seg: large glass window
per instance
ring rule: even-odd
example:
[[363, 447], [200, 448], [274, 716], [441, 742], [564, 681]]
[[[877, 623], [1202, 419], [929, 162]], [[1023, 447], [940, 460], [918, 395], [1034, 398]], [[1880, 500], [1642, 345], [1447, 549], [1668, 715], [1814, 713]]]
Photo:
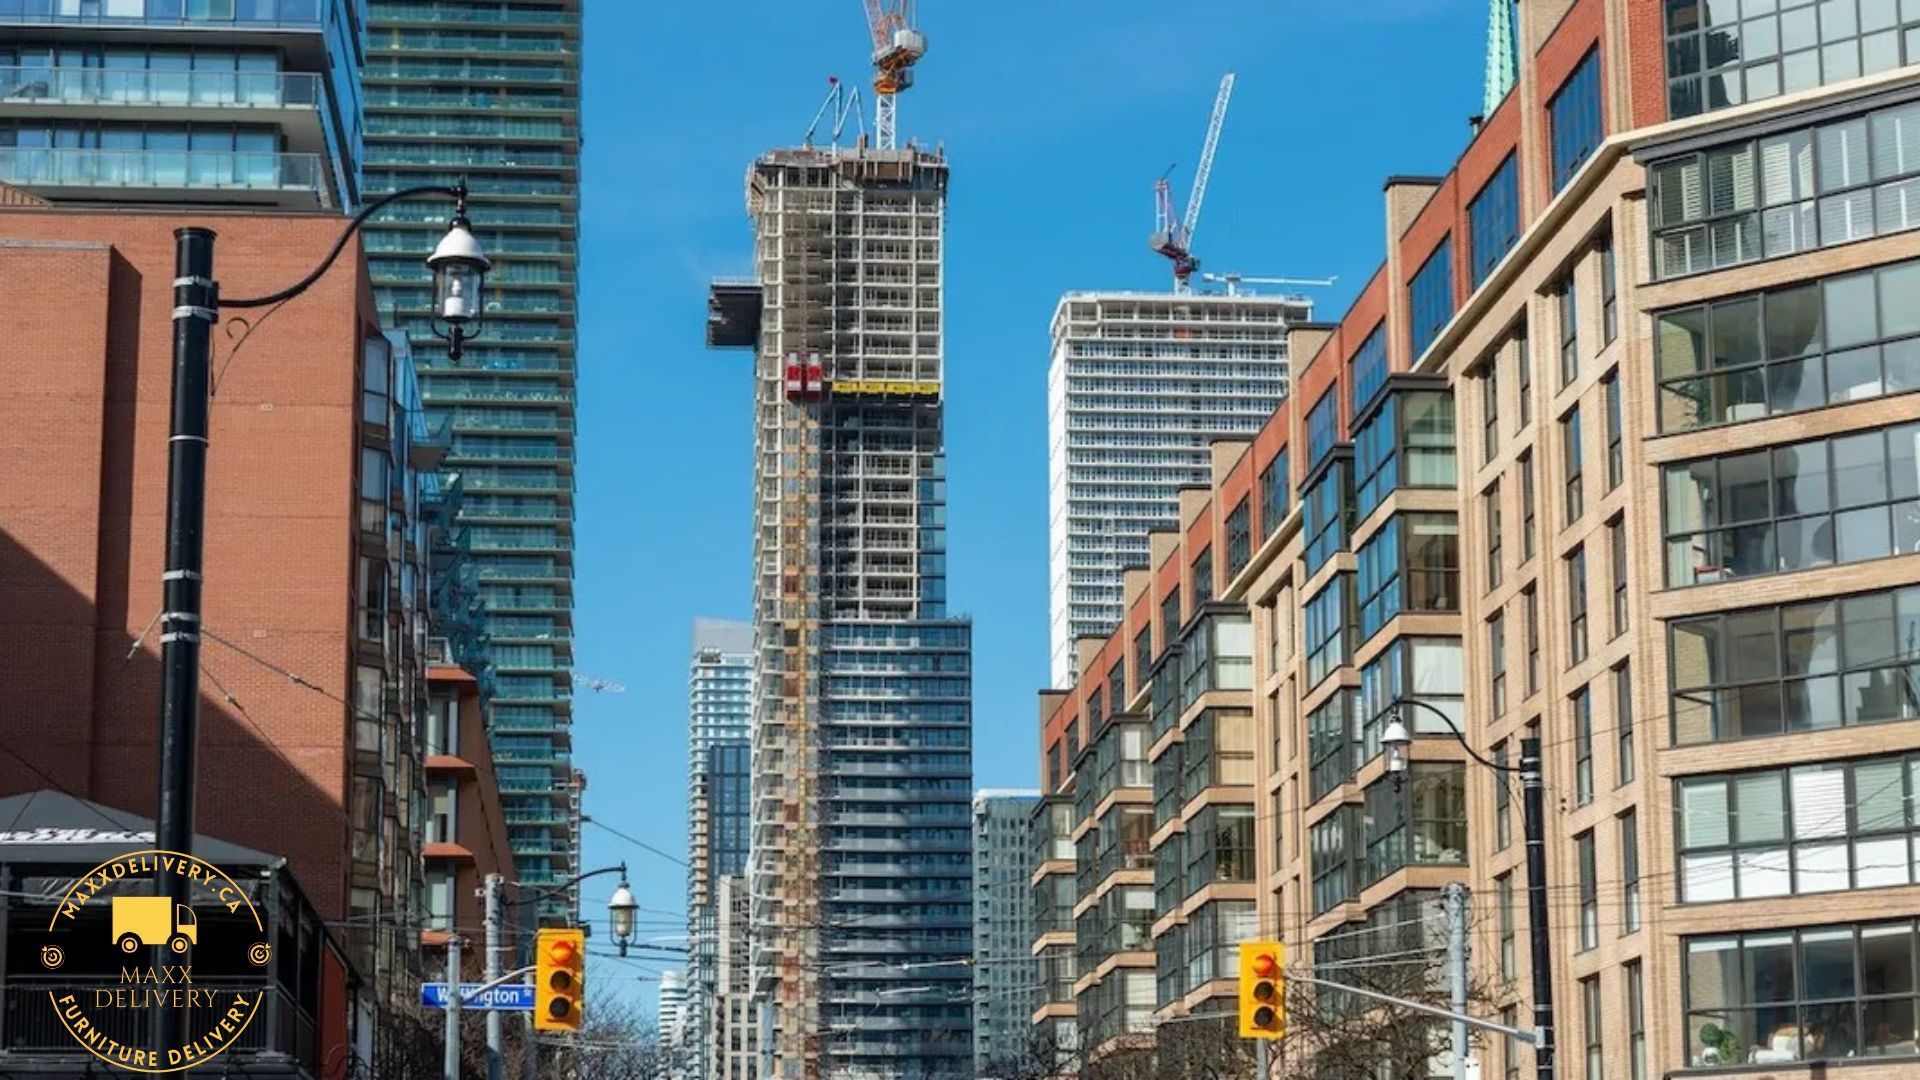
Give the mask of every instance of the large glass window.
[[1771, 1065], [1804, 1061], [1864, 1058], [1911, 1057], [1920, 1054], [1920, 1030], [1916, 1030], [1916, 946], [1920, 941], [1913, 919], [1683, 939], [1688, 1064], [1695, 1067]]
[[1580, 687], [1571, 698], [1574, 738], [1574, 775], [1575, 781], [1574, 800], [1576, 806], [1584, 806], [1592, 801], [1595, 787], [1591, 696], [1587, 687]]
[[1500, 443], [1499, 406], [1498, 351], [1496, 351], [1481, 368], [1480, 375], [1483, 433], [1482, 464], [1491, 463], [1498, 451]]
[[1254, 901], [1220, 900], [1203, 905], [1192, 913], [1185, 927], [1186, 961], [1182, 969], [1184, 980], [1183, 994], [1197, 990], [1212, 980], [1235, 978], [1238, 968], [1239, 942], [1257, 937], [1258, 920]]
[[1328, 389], [1309, 411], [1304, 426], [1307, 441], [1308, 471], [1313, 470], [1338, 442], [1338, 386]]
[[1920, 717], [1920, 587], [1679, 619], [1670, 623], [1670, 691], [1674, 741], [1683, 745]]
[[1360, 763], [1360, 727], [1356, 708], [1357, 692], [1351, 689], [1340, 689], [1307, 716], [1310, 765], [1310, 801], [1317, 801], [1338, 787], [1356, 771]]
[[1304, 558], [1308, 575], [1314, 574], [1338, 551], [1347, 549], [1354, 521], [1351, 461], [1337, 458], [1303, 494], [1302, 528], [1305, 538]]
[[1582, 410], [1577, 405], [1560, 420], [1560, 428], [1564, 481], [1564, 522], [1571, 525], [1584, 513], [1583, 444]]
[[1199, 810], [1187, 824], [1185, 848], [1185, 896], [1190, 896], [1207, 886], [1223, 883], [1253, 882], [1255, 871], [1254, 844], [1254, 809], [1252, 805], [1214, 804]]
[[1391, 394], [1354, 435], [1355, 519], [1362, 522], [1392, 492], [1400, 488], [1452, 488], [1456, 481], [1456, 436], [1453, 400], [1450, 393], [1430, 391], [1407, 391]]
[[1600, 81], [1598, 67], [1598, 49], [1589, 52], [1550, 99], [1548, 106], [1551, 126], [1551, 151], [1555, 192], [1563, 187], [1598, 146], [1604, 136]]
[[1913, 884], [1920, 867], [1920, 755], [1910, 754], [1676, 780], [1680, 825], [1678, 860], [1680, 902], [1691, 903], [1845, 891]]
[[[1920, 227], [1920, 102], [1910, 102], [1809, 129], [1773, 134], [1656, 163], [1649, 171], [1655, 278], [1671, 278]], [[1846, 1], [1824, 0], [1823, 7]]]
[[1491, 673], [1490, 702], [1493, 717], [1505, 715], [1507, 705], [1506, 678], [1507, 674], [1505, 612], [1504, 608], [1496, 610], [1487, 625], [1489, 661]]
[[1515, 157], [1510, 153], [1482, 187], [1468, 207], [1471, 250], [1472, 284], [1477, 288], [1517, 240], [1519, 229], [1519, 192]]
[[1283, 448], [1268, 464], [1259, 476], [1261, 497], [1259, 527], [1262, 541], [1273, 534], [1287, 512], [1290, 480], [1288, 469], [1288, 451]]
[[1249, 500], [1243, 498], [1229, 514], [1225, 522], [1227, 563], [1226, 572], [1229, 581], [1236, 577], [1250, 562], [1252, 546]]
[[1404, 612], [1458, 611], [1459, 607], [1459, 528], [1455, 514], [1406, 513], [1395, 515], [1357, 552], [1355, 581], [1359, 606], [1359, 642], [1366, 642], [1396, 616]]
[[1641, 928], [1641, 888], [1637, 820], [1637, 811], [1630, 809], [1617, 818], [1618, 825], [1622, 912], [1622, 933], [1633, 933]]
[[1191, 576], [1192, 604], [1196, 610], [1213, 598], [1214, 590], [1213, 547], [1208, 544], [1193, 560], [1191, 566]]
[[1309, 827], [1309, 844], [1312, 879], [1313, 911], [1317, 915], [1358, 895], [1362, 884], [1359, 879], [1363, 868], [1363, 855], [1358, 846], [1364, 841], [1365, 811], [1362, 806], [1350, 803], [1341, 805], [1328, 815]]
[[1579, 947], [1582, 952], [1596, 948], [1599, 942], [1599, 917], [1597, 859], [1594, 833], [1590, 830], [1575, 837], [1578, 872], [1578, 891]]
[[1663, 473], [1667, 585], [1683, 586], [1867, 560], [1920, 551], [1920, 464], [1915, 461], [1920, 424], [1911, 424], [1667, 465]]
[[1688, 430], [1920, 389], [1920, 262], [1909, 262], [1663, 312], [1656, 317], [1656, 368], [1659, 380], [1659, 422], [1662, 431]]
[[1388, 361], [1383, 324], [1374, 329], [1355, 352], [1351, 360], [1351, 408], [1357, 413], [1364, 409], [1385, 385], [1388, 374]]
[[1498, 588], [1502, 581], [1504, 561], [1503, 554], [1503, 522], [1502, 489], [1500, 481], [1496, 478], [1485, 491], [1482, 498], [1485, 530], [1487, 590]]
[[1454, 310], [1450, 239], [1443, 239], [1410, 281], [1408, 287], [1408, 298], [1410, 314], [1411, 355], [1418, 358], [1451, 318]]
[[1315, 686], [1348, 660], [1353, 632], [1352, 604], [1349, 586], [1350, 574], [1338, 573], [1325, 587], [1306, 602], [1303, 613], [1307, 654], [1307, 678], [1309, 687]]
[[1367, 788], [1366, 886], [1410, 865], [1465, 863], [1467, 857], [1464, 765], [1457, 763], [1414, 762], [1403, 782], [1382, 781]]
[[1246, 690], [1252, 687], [1252, 632], [1250, 615], [1225, 611], [1211, 611], [1197, 618], [1182, 641], [1179, 656], [1181, 691], [1177, 713], [1183, 714], [1207, 692], [1215, 690]]
[[1670, 0], [1666, 5], [1666, 62], [1670, 116], [1676, 119], [1888, 70], [1920, 60], [1920, 8], [1893, 0], [1751, 0], [1738, 5], [1720, 0]]
[[1560, 341], [1560, 385], [1564, 387], [1571, 384], [1578, 376], [1579, 362], [1579, 345], [1576, 276], [1570, 271], [1559, 283], [1556, 290], [1557, 312], [1557, 323]]
[[[1359, 708], [1362, 719], [1361, 761], [1370, 760], [1381, 751], [1381, 736], [1397, 711], [1391, 707], [1397, 699], [1413, 699], [1434, 708], [1411, 707], [1397, 712], [1414, 736], [1450, 736], [1455, 731], [1465, 732], [1464, 671], [1460, 638], [1402, 637], [1393, 642], [1362, 669]], [[1453, 721], [1451, 728], [1441, 715]]]
[[1588, 654], [1588, 611], [1586, 577], [1586, 563], [1584, 545], [1575, 547], [1563, 561], [1566, 574], [1568, 601], [1568, 621], [1569, 665], [1576, 665], [1585, 660]]

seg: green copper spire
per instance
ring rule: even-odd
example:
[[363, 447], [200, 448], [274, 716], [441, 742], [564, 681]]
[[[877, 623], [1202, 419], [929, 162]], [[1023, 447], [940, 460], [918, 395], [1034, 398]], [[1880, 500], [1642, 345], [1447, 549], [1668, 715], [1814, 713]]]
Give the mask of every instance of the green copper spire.
[[1518, 23], [1517, 0], [1490, 0], [1484, 91], [1483, 115], [1491, 116], [1516, 82], [1518, 70]]

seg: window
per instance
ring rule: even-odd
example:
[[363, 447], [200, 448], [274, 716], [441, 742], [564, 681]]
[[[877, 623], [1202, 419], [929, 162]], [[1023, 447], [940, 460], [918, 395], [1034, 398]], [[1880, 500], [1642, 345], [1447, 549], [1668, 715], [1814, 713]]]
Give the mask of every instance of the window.
[[1364, 520], [1392, 492], [1400, 488], [1452, 488], [1456, 482], [1455, 418], [1451, 394], [1434, 392], [1402, 392], [1388, 397], [1354, 435], [1355, 520]]
[[1571, 697], [1571, 709], [1573, 720], [1574, 771], [1575, 783], [1574, 800], [1576, 806], [1584, 806], [1591, 802], [1594, 794], [1593, 737], [1591, 703], [1588, 687], [1582, 687]]
[[[1511, 788], [1512, 780], [1508, 772], [1497, 770], [1494, 787], [1495, 805], [1495, 840], [1496, 850], [1504, 850], [1511, 844]], [[1507, 765], [1508, 745], [1504, 740], [1493, 747], [1493, 761], [1504, 769]]]
[[1225, 523], [1227, 558], [1226, 570], [1229, 581], [1235, 579], [1251, 560], [1251, 529], [1249, 500], [1243, 498], [1228, 515]]
[[1308, 575], [1314, 574], [1338, 551], [1347, 548], [1354, 520], [1351, 463], [1344, 459], [1336, 459], [1303, 494], [1302, 531], [1305, 537], [1305, 561]]
[[1637, 774], [1633, 690], [1629, 664], [1624, 662], [1612, 670], [1617, 748], [1617, 778], [1620, 786], [1632, 782]]
[[1598, 146], [1603, 137], [1603, 120], [1598, 67], [1598, 49], [1589, 52], [1551, 98], [1548, 105], [1551, 128], [1551, 155], [1555, 192], [1563, 187]]
[[1667, 585], [1682, 586], [1876, 559], [1920, 550], [1920, 467], [1916, 467], [1916, 441], [1920, 439], [1920, 424], [1909, 424], [1669, 465], [1663, 470]]
[[1352, 804], [1342, 804], [1326, 817], [1309, 827], [1310, 856], [1314, 913], [1318, 915], [1357, 895], [1360, 887], [1358, 880], [1360, 865], [1354, 849], [1362, 838], [1362, 807]]
[[1728, 4], [1675, 0], [1666, 5], [1667, 73], [1670, 116], [1676, 119], [1887, 70], [1920, 60], [1920, 9], [1883, 0], [1828, 2], [1815, 7], [1809, 0], [1767, 0], [1747, 3], [1743, 12]]
[[1415, 274], [1408, 286], [1408, 298], [1410, 313], [1411, 355], [1417, 359], [1451, 318], [1454, 308], [1450, 240], [1444, 239]]
[[1307, 720], [1310, 767], [1310, 801], [1316, 802], [1342, 784], [1359, 767], [1359, 723], [1355, 705], [1358, 695], [1348, 688], [1334, 693], [1328, 700], [1309, 713]]
[[1340, 572], [1321, 591], [1307, 601], [1303, 613], [1306, 639], [1308, 688], [1315, 686], [1346, 661], [1351, 630], [1349, 583], [1350, 575]]
[[1530, 345], [1527, 329], [1523, 323], [1515, 330], [1514, 343], [1518, 374], [1519, 406], [1519, 428], [1523, 429], [1530, 425], [1532, 417], [1532, 402], [1531, 398], [1532, 372]]
[[1557, 286], [1556, 295], [1558, 316], [1557, 321], [1560, 338], [1560, 384], [1563, 388], [1574, 382], [1578, 375], [1579, 363], [1579, 339], [1575, 276], [1570, 272]]
[[1540, 683], [1540, 642], [1537, 589], [1531, 586], [1523, 590], [1526, 627], [1526, 696], [1531, 696], [1538, 691]]
[[1289, 491], [1288, 452], [1283, 448], [1268, 464], [1260, 476], [1261, 503], [1260, 508], [1260, 535], [1263, 542], [1274, 533], [1287, 512]]
[[1536, 549], [1537, 517], [1537, 498], [1533, 457], [1530, 451], [1519, 456], [1519, 464], [1521, 479], [1522, 522], [1522, 563], [1534, 557]]
[[1571, 524], [1579, 519], [1584, 511], [1583, 457], [1581, 410], [1576, 404], [1560, 422], [1565, 494], [1565, 523]]
[[1658, 280], [1772, 258], [1920, 227], [1920, 102], [1908, 102], [1817, 127], [1777, 133], [1651, 164], [1649, 172], [1654, 274]]
[[1491, 681], [1490, 694], [1492, 710], [1495, 717], [1505, 715], [1507, 702], [1506, 691], [1505, 617], [1504, 608], [1496, 611], [1488, 623], [1488, 643], [1491, 671]]
[[1601, 278], [1603, 346], [1611, 344], [1618, 337], [1618, 290], [1616, 258], [1611, 236], [1599, 242], [1597, 253], [1599, 257]]
[[389, 568], [384, 558], [359, 556], [360, 573], [358, 629], [362, 640], [379, 643], [388, 640]]
[[[1502, 1047], [1503, 1073], [1503, 1080], [1522, 1080], [1521, 1042], [1516, 1039], [1503, 1039], [1499, 1041]], [[1501, 1023], [1510, 1028], [1517, 1028], [1519, 1023], [1517, 1007], [1509, 1005], [1501, 1009]]]
[[1196, 613], [1203, 604], [1213, 599], [1214, 591], [1212, 548], [1210, 544], [1196, 556], [1191, 565], [1191, 584], [1193, 605]]
[[1629, 628], [1628, 556], [1626, 527], [1623, 516], [1610, 521], [1607, 528], [1610, 553], [1612, 600], [1612, 635], [1617, 638]]
[[1618, 817], [1622, 892], [1622, 933], [1634, 933], [1641, 927], [1641, 896], [1637, 820], [1637, 813], [1632, 808]]
[[1920, 717], [1920, 588], [1910, 588], [1678, 619], [1669, 624], [1671, 712], [1677, 746]]
[[1483, 419], [1483, 463], [1490, 463], [1496, 455], [1500, 445], [1499, 411], [1498, 354], [1497, 352], [1482, 365], [1480, 378]]
[[1574, 666], [1585, 660], [1588, 654], [1586, 572], [1584, 545], [1574, 547], [1564, 561], [1568, 594], [1569, 643], [1569, 663]]
[[1304, 425], [1307, 442], [1308, 462], [1307, 468], [1310, 473], [1333, 448], [1338, 438], [1338, 386], [1332, 386], [1327, 390], [1309, 412]]
[[[1134, 636], [1134, 668], [1136, 681], [1143, 684], [1148, 680], [1153, 667], [1154, 654], [1152, 646], [1152, 629], [1150, 625], [1145, 625]], [[1136, 692], [1142, 687], [1136, 685]]]
[[1485, 183], [1468, 207], [1472, 269], [1472, 284], [1477, 288], [1515, 243], [1519, 232], [1519, 194], [1515, 157], [1510, 154]]
[[1579, 946], [1581, 951], [1595, 949], [1599, 942], [1599, 916], [1597, 867], [1594, 833], [1590, 830], [1575, 837], [1579, 879]]
[[363, 422], [385, 427], [391, 423], [391, 392], [392, 382], [391, 359], [392, 344], [383, 336], [373, 335], [363, 341]]
[[1180, 587], [1175, 586], [1161, 602], [1161, 643], [1163, 652], [1178, 639], [1183, 622]]
[[1830, 1059], [1908, 1057], [1916, 1055], [1915, 946], [1920, 943], [1913, 919], [1779, 930], [1683, 939], [1683, 1000], [1688, 1008], [1689, 1062], [1694, 1067], [1746, 1065], [1752, 1053], [1766, 1052], [1768, 1061], [1792, 1062]]
[[1388, 375], [1388, 361], [1383, 323], [1372, 331], [1355, 352], [1350, 362], [1351, 409], [1356, 414], [1364, 410], [1385, 386]]
[[1624, 968], [1627, 1004], [1627, 1022], [1629, 1038], [1629, 1080], [1646, 1080], [1647, 1070], [1646, 1055], [1645, 1002], [1643, 967], [1639, 959], [1627, 963]]
[[1661, 431], [1690, 430], [1911, 391], [1920, 386], [1920, 290], [1920, 260], [1662, 312], [1655, 317], [1655, 353]]
[[1498, 875], [1495, 880], [1498, 906], [1497, 919], [1499, 970], [1502, 979], [1510, 984], [1516, 978], [1517, 968], [1515, 890], [1512, 872]]
[[1418, 762], [1410, 764], [1403, 784], [1384, 780], [1366, 789], [1367, 833], [1365, 887], [1409, 866], [1466, 862], [1466, 821], [1464, 765]]
[[[1405, 637], [1396, 639], [1362, 669], [1358, 709], [1362, 721], [1360, 761], [1369, 761], [1382, 751], [1381, 737], [1398, 712], [1416, 737], [1435, 736], [1450, 738], [1453, 731], [1465, 731], [1463, 644], [1458, 637]], [[1391, 705], [1400, 698], [1418, 701], [1433, 708], [1414, 708], [1401, 713]]]
[[1605, 401], [1606, 416], [1607, 462], [1607, 488], [1609, 492], [1617, 488], [1624, 479], [1624, 437], [1621, 390], [1617, 372], [1610, 372], [1602, 384]]
[[1680, 902], [1695, 903], [1869, 889], [1912, 884], [1918, 868], [1912, 853], [1920, 834], [1914, 795], [1920, 792], [1920, 755], [1909, 754], [1717, 775], [1678, 779]]
[[1195, 814], [1188, 824], [1185, 843], [1186, 873], [1184, 898], [1216, 883], [1251, 882], [1254, 878], [1254, 808], [1250, 805], [1209, 805]]
[[1126, 712], [1129, 699], [1127, 691], [1126, 666], [1124, 656], [1116, 661], [1109, 670], [1107, 684], [1107, 697], [1112, 712], [1116, 714]]
[[1496, 478], [1483, 494], [1487, 551], [1486, 563], [1487, 589], [1492, 590], [1501, 585], [1503, 570], [1503, 528], [1500, 481]]
[[1459, 551], [1458, 522], [1453, 514], [1407, 513], [1396, 515], [1357, 551], [1355, 583], [1359, 608], [1359, 642], [1364, 643], [1380, 631], [1392, 618], [1404, 612], [1458, 611], [1459, 607]]
[[1583, 1019], [1582, 1023], [1585, 1042], [1585, 1080], [1605, 1080], [1602, 1070], [1603, 1055], [1602, 1040], [1603, 1015], [1601, 989], [1598, 976], [1592, 976], [1580, 981]]

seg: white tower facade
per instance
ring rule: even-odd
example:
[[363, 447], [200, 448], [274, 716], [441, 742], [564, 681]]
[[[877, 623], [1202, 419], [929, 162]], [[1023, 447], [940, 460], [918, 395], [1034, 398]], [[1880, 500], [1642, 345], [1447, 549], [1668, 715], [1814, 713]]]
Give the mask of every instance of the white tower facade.
[[1072, 686], [1076, 637], [1108, 635], [1122, 618], [1122, 573], [1127, 566], [1147, 563], [1149, 531], [1177, 527], [1178, 489], [1210, 482], [1210, 442], [1256, 434], [1288, 392], [1287, 326], [1311, 320], [1311, 303], [1297, 296], [1072, 291], [1061, 298], [1052, 321], [1052, 349], [1048, 378], [1051, 677], [1056, 687]]

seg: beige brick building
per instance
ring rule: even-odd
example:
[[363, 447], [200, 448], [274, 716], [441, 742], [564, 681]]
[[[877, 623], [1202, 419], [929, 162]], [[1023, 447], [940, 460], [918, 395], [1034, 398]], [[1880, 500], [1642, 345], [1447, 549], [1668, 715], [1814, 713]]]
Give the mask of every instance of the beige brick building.
[[[1511, 766], [1529, 735], [1544, 746], [1549, 931], [1559, 1077], [1588, 1080], [1699, 1074], [1913, 1076], [1920, 1064], [1920, 519], [1920, 50], [1920, 4], [1521, 0], [1519, 82], [1445, 177], [1390, 179], [1385, 190], [1386, 261], [1339, 323], [1293, 329], [1292, 396], [1252, 442], [1216, 444], [1213, 483], [1183, 493], [1180, 532], [1155, 535], [1150, 566], [1128, 573], [1126, 621], [1110, 639], [1082, 641], [1077, 687], [1041, 695], [1047, 855], [1034, 870], [1045, 1000], [1034, 1021], [1076, 1064], [1166, 1036], [1166, 1023], [1233, 1009], [1236, 943], [1281, 937], [1292, 969], [1340, 981], [1438, 955], [1441, 888], [1468, 885], [1475, 1012], [1531, 1027], [1527, 884], [1518, 782], [1475, 761], [1439, 717], [1448, 717], [1479, 756]], [[1533, 1075], [1533, 1050], [1500, 1038], [1475, 1040], [1483, 1077]], [[1388, 777], [1379, 736], [1397, 715], [1416, 736], [1408, 774]], [[1390, 1075], [1452, 1074], [1444, 1052]]]

